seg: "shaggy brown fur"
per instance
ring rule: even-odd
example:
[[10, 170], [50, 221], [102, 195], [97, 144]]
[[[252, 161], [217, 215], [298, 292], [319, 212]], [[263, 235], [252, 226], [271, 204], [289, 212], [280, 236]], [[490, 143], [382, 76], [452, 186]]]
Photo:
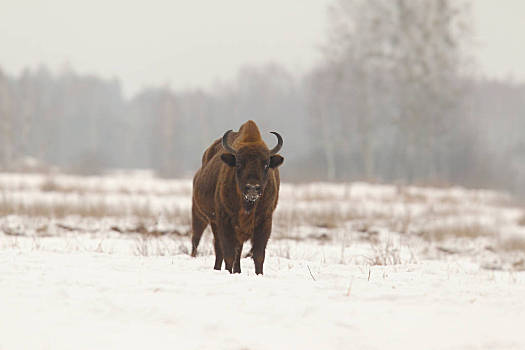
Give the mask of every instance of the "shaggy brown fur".
[[278, 167], [283, 163], [283, 157], [275, 153], [280, 149], [283, 140], [277, 135], [280, 144], [274, 149], [270, 151], [262, 139], [257, 126], [252, 120], [242, 125], [238, 132], [227, 132], [224, 137], [227, 146], [221, 145], [222, 139], [216, 140], [204, 153], [201, 167], [196, 173], [193, 180], [192, 217], [192, 256], [196, 256], [198, 245], [205, 227], [210, 223], [214, 237], [214, 246], [216, 258], [214, 268], [220, 271], [223, 259], [227, 270], [234, 273], [241, 273], [240, 258], [244, 242], [250, 239], [252, 243], [252, 252], [256, 274], [262, 274], [266, 246], [272, 229], [272, 215], [277, 205], [280, 182]]

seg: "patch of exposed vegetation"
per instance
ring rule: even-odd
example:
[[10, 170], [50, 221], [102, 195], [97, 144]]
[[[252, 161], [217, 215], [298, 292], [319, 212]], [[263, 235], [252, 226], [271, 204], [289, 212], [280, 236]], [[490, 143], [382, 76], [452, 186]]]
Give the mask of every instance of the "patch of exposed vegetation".
[[430, 241], [440, 241], [444, 240], [448, 238], [471, 238], [486, 237], [491, 236], [496, 237], [497, 233], [494, 229], [482, 225], [478, 223], [472, 224], [459, 224], [453, 225], [439, 226], [431, 228], [425, 230], [420, 233], [422, 237]]
[[523, 213], [521, 217], [518, 220], [518, 225], [523, 226], [525, 226], [525, 213]]
[[504, 250], [505, 251], [520, 251], [525, 252], [525, 238], [523, 237], [519, 237], [515, 236], [504, 240], [499, 244], [500, 248]]
[[[159, 216], [159, 212], [147, 201], [139, 203], [134, 203], [130, 201], [123, 203], [110, 203], [104, 199], [85, 201], [68, 202], [62, 201], [52, 201], [48, 202], [40, 201], [33, 201], [21, 202], [12, 200], [5, 196], [0, 196], [0, 216], [14, 215], [40, 217], [57, 218], [62, 218], [70, 216], [93, 217], [97, 218], [110, 217], [135, 217], [143, 219], [154, 219]], [[191, 221], [190, 211], [186, 209], [176, 207], [163, 211], [162, 215], [171, 222], [183, 225], [189, 225]]]
[[368, 264], [372, 266], [379, 265], [381, 266], [402, 264], [402, 262], [399, 249], [393, 246], [391, 242], [385, 242], [384, 244], [372, 245], [373, 253], [372, 255], [367, 257]]
[[321, 229], [333, 229], [343, 227], [345, 223], [364, 218], [363, 214], [353, 207], [341, 208], [338, 204], [324, 207], [302, 208], [290, 207], [284, 210], [277, 211], [274, 216], [274, 225], [279, 227], [286, 231], [290, 231], [292, 228], [300, 226], [309, 226]]

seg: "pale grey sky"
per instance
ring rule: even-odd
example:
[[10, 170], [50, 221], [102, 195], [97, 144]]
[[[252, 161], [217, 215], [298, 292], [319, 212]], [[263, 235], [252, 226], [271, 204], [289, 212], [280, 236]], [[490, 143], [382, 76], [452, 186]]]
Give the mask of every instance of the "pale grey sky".
[[[119, 77], [128, 95], [137, 92], [141, 87], [168, 84], [173, 88], [207, 87], [219, 80], [231, 80], [241, 66], [248, 64], [258, 64], [270, 61], [282, 64], [297, 74], [306, 71], [319, 59], [319, 46], [323, 40], [326, 28], [326, 7], [331, 0], [228, 0], [224, 1], [200, 0], [142, 1], [108, 0], [75, 1], [69, 0], [0, 0], [0, 67], [8, 72], [17, 74], [25, 67], [36, 67], [42, 62], [55, 71], [69, 65], [79, 72], [96, 74], [105, 77]], [[476, 45], [474, 55], [479, 64], [479, 73], [492, 77], [512, 76], [518, 80], [525, 80], [525, 0], [474, 0], [474, 24]]]
[[525, 1], [521, 0], [473, 0], [473, 15], [476, 46], [474, 54], [482, 74], [489, 77], [506, 78], [511, 78], [520, 81], [525, 81]]

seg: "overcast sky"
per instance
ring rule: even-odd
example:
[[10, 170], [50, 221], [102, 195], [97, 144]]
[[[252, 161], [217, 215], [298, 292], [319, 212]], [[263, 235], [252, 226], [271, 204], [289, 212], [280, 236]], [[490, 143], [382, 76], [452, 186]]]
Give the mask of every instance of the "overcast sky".
[[[240, 66], [273, 61], [284, 65], [296, 74], [306, 71], [319, 59], [319, 46], [323, 40], [326, 28], [326, 7], [331, 0], [227, 0], [223, 1], [185, 0], [158, 1], [98, 0], [83, 1], [61, 0], [0, 0], [0, 67], [6, 72], [17, 74], [25, 67], [36, 67], [42, 62], [55, 71], [68, 66], [79, 72], [120, 78], [127, 95], [135, 93], [142, 87], [167, 84], [175, 89], [201, 87], [208, 87], [217, 81], [232, 79]], [[475, 57], [481, 74], [491, 77], [510, 78], [525, 81], [525, 0], [474, 0]]]

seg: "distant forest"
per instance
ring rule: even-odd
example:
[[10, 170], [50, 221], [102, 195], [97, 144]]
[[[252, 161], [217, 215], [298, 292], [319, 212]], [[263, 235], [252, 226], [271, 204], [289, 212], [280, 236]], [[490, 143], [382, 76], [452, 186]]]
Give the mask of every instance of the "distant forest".
[[284, 137], [282, 177], [285, 181], [327, 180], [332, 181], [370, 181], [497, 188], [525, 195], [525, 84], [483, 79], [468, 73], [469, 62], [464, 57], [462, 48], [469, 36], [461, 31], [468, 12], [454, 7], [456, 2], [443, 0], [432, 2], [381, 1], [360, 2], [336, 1], [329, 12], [331, 31], [323, 51], [325, 59], [299, 79], [277, 64], [250, 66], [240, 70], [234, 80], [207, 90], [174, 91], [168, 87], [148, 88], [130, 98], [124, 98], [120, 81], [78, 74], [71, 69], [52, 74], [45, 66], [27, 70], [16, 76], [0, 72], [0, 168], [4, 171], [19, 171], [21, 158], [29, 156], [69, 172], [86, 174], [99, 173], [110, 168], [151, 168], [163, 177], [190, 177], [199, 166], [203, 149], [229, 129], [237, 129], [245, 120], [252, 119], [258, 123], [269, 147], [276, 143], [269, 131], [277, 131]]

